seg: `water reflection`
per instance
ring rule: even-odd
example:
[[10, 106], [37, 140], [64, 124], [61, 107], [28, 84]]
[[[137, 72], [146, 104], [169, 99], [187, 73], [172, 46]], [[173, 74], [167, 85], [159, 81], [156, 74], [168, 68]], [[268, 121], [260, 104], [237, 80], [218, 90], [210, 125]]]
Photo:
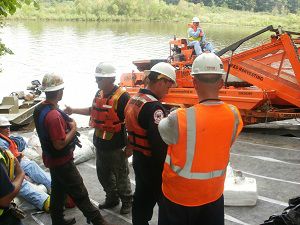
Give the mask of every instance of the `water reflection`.
[[[4, 71], [0, 74], [0, 97], [8, 94], [13, 91], [21, 90], [34, 79], [41, 80], [44, 73], [54, 71], [63, 75], [66, 83], [64, 101], [68, 104], [75, 106], [89, 106], [97, 88], [94, 79], [93, 74], [95, 67], [99, 61], [111, 61], [115, 63], [119, 75], [123, 72], [128, 72], [135, 69], [131, 62], [138, 59], [163, 58], [167, 58], [169, 53], [169, 47], [168, 42], [175, 35], [178, 37], [186, 37], [187, 23], [171, 23], [139, 22], [134, 23], [124, 22], [117, 23], [113, 22], [103, 22], [99, 23], [93, 22], [35, 22], [30, 21], [28, 22], [10, 22], [3, 30], [1, 35], [4, 42], [13, 50], [15, 54], [1, 57], [2, 67]], [[220, 49], [260, 29], [261, 28], [243, 28], [239, 27], [202, 24], [209, 40], [213, 42], [216, 48]], [[242, 47], [247, 48], [257, 44], [258, 40], [265, 39], [270, 34], [267, 34], [257, 39], [252, 40]]]

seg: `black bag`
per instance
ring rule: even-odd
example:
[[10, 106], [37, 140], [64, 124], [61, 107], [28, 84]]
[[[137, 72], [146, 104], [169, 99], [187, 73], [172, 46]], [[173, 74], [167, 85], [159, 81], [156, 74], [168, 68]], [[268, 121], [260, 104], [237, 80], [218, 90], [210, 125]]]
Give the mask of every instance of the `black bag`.
[[283, 213], [280, 215], [273, 215], [267, 220], [262, 224], [265, 225], [300, 225], [300, 196], [294, 198], [289, 200], [289, 205], [288, 207], [284, 209]]

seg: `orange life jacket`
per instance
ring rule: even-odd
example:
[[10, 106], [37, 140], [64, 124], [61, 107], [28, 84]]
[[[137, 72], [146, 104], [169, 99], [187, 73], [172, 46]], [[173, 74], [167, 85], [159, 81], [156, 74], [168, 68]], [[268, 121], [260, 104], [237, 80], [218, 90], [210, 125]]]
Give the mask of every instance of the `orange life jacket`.
[[140, 93], [138, 93], [130, 99], [125, 109], [125, 124], [127, 129], [128, 135], [128, 147], [133, 150], [136, 151], [142, 152], [145, 156], [151, 156], [151, 152], [149, 143], [147, 137], [147, 131], [140, 126], [138, 122], [138, 117], [141, 110], [145, 103], [158, 101], [156, 98], [151, 95]]
[[178, 140], [176, 144], [169, 145], [163, 171], [162, 177], [163, 181], [162, 188], [164, 195], [172, 202], [185, 206], [200, 206], [217, 200], [223, 193], [227, 165], [229, 161], [230, 152], [230, 148], [236, 137], [242, 128], [242, 120], [236, 107], [221, 102], [218, 104], [212, 105], [198, 104], [190, 108], [177, 110], [178, 130]]
[[94, 99], [92, 108], [90, 116], [90, 126], [96, 129], [96, 135], [103, 139], [110, 140], [114, 133], [120, 133], [123, 122], [119, 118], [117, 113], [117, 109], [118, 101], [121, 95], [126, 91], [119, 87], [118, 87], [116, 91], [110, 96], [105, 98], [102, 91], [99, 91], [98, 95]]
[[0, 133], [0, 138], [1, 138], [8, 142], [9, 144], [9, 149], [13, 154], [16, 158], [20, 156], [20, 152], [18, 151], [18, 147], [15, 142], [8, 137]]
[[[193, 29], [194, 31], [195, 32], [196, 32], [198, 27], [193, 25], [194, 24], [190, 23], [189, 22], [188, 27]], [[200, 32], [198, 37], [202, 37], [204, 34], [203, 30], [199, 25], [199, 28], [201, 28], [201, 32]]]

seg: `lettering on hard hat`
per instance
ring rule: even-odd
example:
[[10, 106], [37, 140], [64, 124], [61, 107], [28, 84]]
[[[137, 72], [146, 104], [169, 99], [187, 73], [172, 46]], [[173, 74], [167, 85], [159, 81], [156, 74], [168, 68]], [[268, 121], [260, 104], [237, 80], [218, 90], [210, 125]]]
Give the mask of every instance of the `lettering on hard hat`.
[[208, 66], [205, 68], [209, 71], [213, 71], [217, 70], [216, 67], [212, 66]]

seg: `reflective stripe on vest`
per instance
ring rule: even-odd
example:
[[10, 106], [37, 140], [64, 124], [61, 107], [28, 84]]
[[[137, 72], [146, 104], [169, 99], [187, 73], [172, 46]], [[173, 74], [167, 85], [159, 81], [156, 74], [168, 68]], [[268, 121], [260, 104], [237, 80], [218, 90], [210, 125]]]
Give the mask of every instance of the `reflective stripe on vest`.
[[125, 109], [125, 123], [128, 133], [128, 147], [135, 151], [138, 151], [142, 153], [146, 156], [151, 156], [152, 152], [151, 153], [150, 147], [146, 133], [146, 130], [141, 127], [138, 122], [138, 118], [141, 108], [142, 110], [143, 105], [147, 103], [148, 102], [153, 102], [158, 101], [156, 98], [151, 95], [146, 94], [138, 93], [130, 99]]
[[117, 114], [117, 107], [119, 98], [120, 98], [124, 92], [126, 91], [119, 87], [118, 87], [115, 92], [114, 91], [113, 95], [106, 98], [103, 97], [103, 92], [99, 92], [98, 96], [95, 97], [94, 100], [92, 111], [91, 110], [90, 126], [96, 128], [95, 132], [96, 136], [101, 138], [104, 139], [109, 140], [113, 137], [114, 133], [120, 132], [120, 131], [124, 122], [120, 121], [120, 120]]
[[[203, 32], [201, 28], [201, 32], [200, 32], [198, 37], [190, 36], [190, 29], [188, 29], [188, 41], [192, 42], [193, 41], [197, 41], [201, 42], [203, 34]], [[197, 27], [195, 27], [191, 24], [188, 24], [188, 27], [192, 29], [193, 29], [194, 33], [195, 32], [197, 31]]]
[[[13, 154], [8, 150], [2, 150], [1, 148], [0, 153], [0, 161], [2, 161], [7, 171], [8, 175], [11, 181], [14, 177], [14, 158], [15, 158]], [[0, 208], [0, 217], [3, 213], [4, 211], [5, 210]]]
[[[196, 108], [192, 107], [187, 109], [187, 155], [186, 162], [183, 168], [181, 168], [178, 166], [172, 164], [171, 159], [169, 155], [166, 156], [166, 160], [165, 161], [171, 168], [175, 173], [182, 177], [189, 179], [197, 179], [202, 180], [209, 179], [222, 176], [226, 173], [226, 167], [222, 170], [217, 170], [206, 173], [202, 173], [198, 172], [198, 173], [191, 172], [191, 169], [194, 157], [195, 149], [194, 147], [196, 143], [196, 125], [195, 120], [196, 122], [195, 113], [195, 109]], [[235, 119], [234, 128], [232, 133], [231, 144], [232, 145], [235, 139], [237, 133], [237, 129], [239, 125], [239, 119], [238, 114], [235, 108], [231, 105], [229, 105], [230, 108], [234, 114]]]
[[224, 190], [224, 186], [225, 176], [230, 154], [230, 148], [242, 126], [241, 119], [236, 108], [227, 104], [223, 103], [211, 103], [199, 104], [187, 109], [181, 109], [177, 110], [178, 131], [178, 139], [176, 143], [169, 145], [162, 176], [163, 182], [162, 187], [164, 195], [171, 201], [178, 204], [186, 206], [197, 206], [206, 204], [217, 200], [222, 194]]

